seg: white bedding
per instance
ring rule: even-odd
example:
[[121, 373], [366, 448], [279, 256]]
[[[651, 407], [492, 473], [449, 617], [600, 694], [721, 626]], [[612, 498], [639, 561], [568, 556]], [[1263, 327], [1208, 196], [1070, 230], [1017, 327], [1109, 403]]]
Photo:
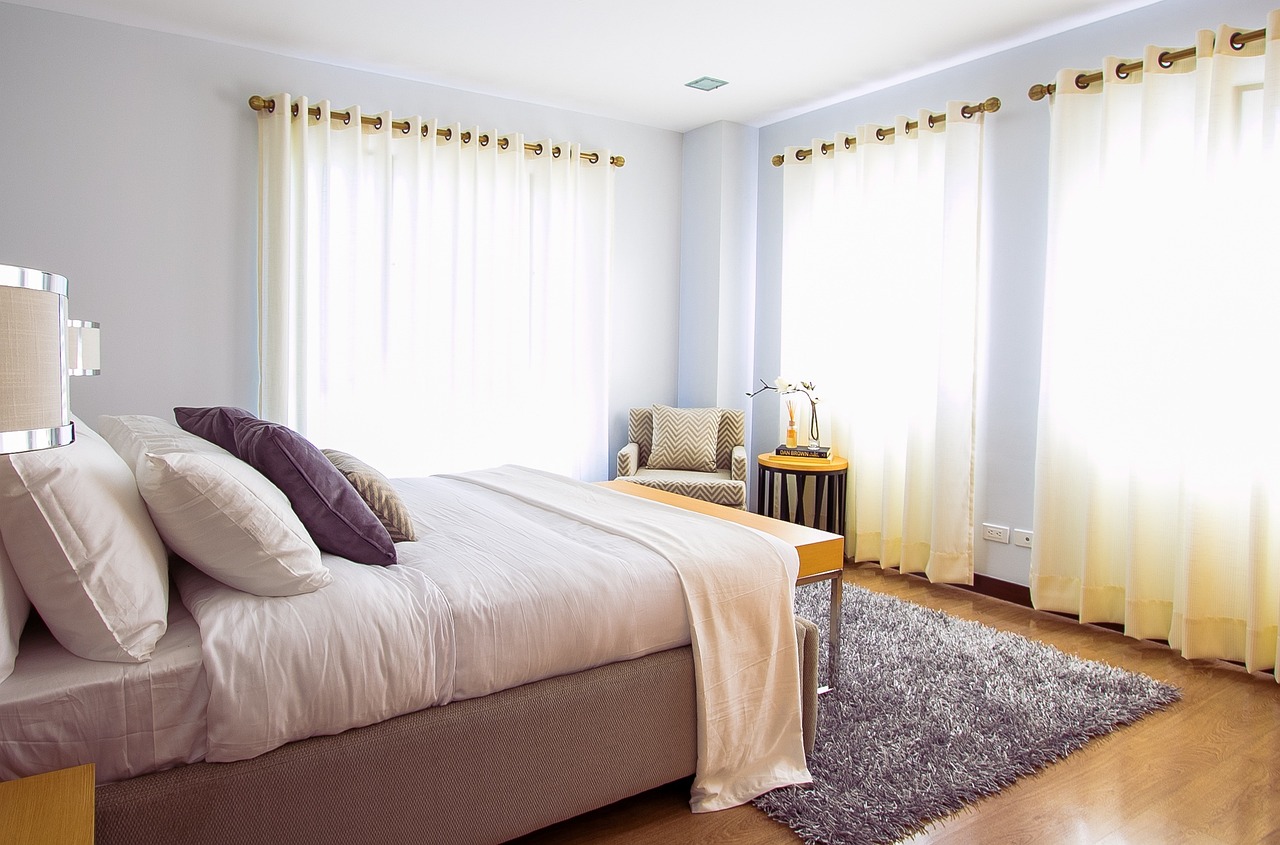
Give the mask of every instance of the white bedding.
[[326, 555], [334, 582], [313, 594], [270, 598], [247, 596], [186, 567], [176, 574], [180, 594], [200, 625], [210, 687], [208, 760], [243, 760], [305, 736], [335, 733], [407, 712], [682, 645], [693, 640], [699, 703], [699, 760], [692, 801], [695, 811], [732, 806], [779, 785], [808, 781], [801, 736], [798, 663], [790, 598], [798, 564], [794, 548], [750, 529], [533, 470], [508, 468], [396, 482], [416, 522], [417, 542], [398, 544], [400, 567], [364, 567]]
[[0, 685], [0, 781], [93, 761], [98, 782], [114, 781], [202, 759], [205, 755], [208, 688], [201, 658], [200, 633], [193, 618], [178, 601], [170, 605], [167, 631], [159, 640], [149, 663], [131, 664], [87, 660], [69, 653], [39, 623], [27, 626], [12, 675]]
[[401, 566], [375, 568], [324, 555], [334, 581], [319, 592], [266, 599], [235, 590], [182, 563], [173, 570], [182, 603], [172, 602], [170, 626], [150, 663], [98, 664], [69, 655], [47, 633], [23, 642], [14, 676], [0, 686], [0, 779], [94, 760], [102, 783], [201, 759], [217, 762], [251, 758], [297, 738], [335, 733], [427, 707], [689, 644], [691, 617], [699, 694], [699, 764], [692, 804], [701, 811], [739, 803], [774, 786], [807, 780], [800, 731], [798, 667], [789, 599], [797, 565], [794, 549], [758, 532], [588, 484], [527, 470], [506, 468], [459, 476], [394, 481], [415, 519], [418, 542], [397, 544]]
[[208, 761], [243, 760], [305, 736], [336, 733], [419, 709], [688, 644], [689, 632], [679, 579], [663, 557], [634, 542], [463, 481], [434, 477], [394, 482], [416, 520], [417, 542], [397, 544], [400, 566], [371, 568], [325, 554], [334, 582], [321, 590], [301, 596], [261, 598], [238, 592], [185, 565], [174, 573], [180, 595], [199, 623], [210, 684]]

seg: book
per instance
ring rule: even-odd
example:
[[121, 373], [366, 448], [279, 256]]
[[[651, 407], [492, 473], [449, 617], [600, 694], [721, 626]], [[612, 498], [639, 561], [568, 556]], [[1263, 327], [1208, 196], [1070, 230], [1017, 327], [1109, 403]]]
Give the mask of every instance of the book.
[[794, 457], [824, 459], [829, 459], [831, 454], [830, 448], [822, 446], [800, 446], [790, 447], [783, 445], [779, 445], [775, 451], [776, 455], [782, 457]]

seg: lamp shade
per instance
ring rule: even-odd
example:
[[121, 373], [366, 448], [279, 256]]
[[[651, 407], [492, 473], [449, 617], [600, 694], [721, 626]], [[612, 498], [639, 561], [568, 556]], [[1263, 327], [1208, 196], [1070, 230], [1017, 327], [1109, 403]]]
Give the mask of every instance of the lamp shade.
[[28, 268], [0, 265], [0, 453], [20, 452], [65, 445], [74, 438], [70, 414], [67, 352], [67, 281], [65, 277]]
[[100, 323], [73, 319], [68, 321], [67, 347], [68, 371], [70, 376], [95, 376], [101, 374], [100, 333]]

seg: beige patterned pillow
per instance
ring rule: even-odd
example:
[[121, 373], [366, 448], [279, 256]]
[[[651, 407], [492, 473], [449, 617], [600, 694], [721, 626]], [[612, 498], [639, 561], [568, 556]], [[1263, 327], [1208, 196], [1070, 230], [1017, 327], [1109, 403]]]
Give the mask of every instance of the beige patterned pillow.
[[382, 473], [351, 455], [337, 450], [323, 449], [323, 453], [352, 485], [387, 530], [393, 542], [414, 541], [416, 536], [411, 517], [403, 502]]
[[653, 405], [653, 442], [648, 463], [649, 468], [712, 472], [716, 470], [717, 439], [721, 413], [718, 408], [681, 409], [658, 405]]

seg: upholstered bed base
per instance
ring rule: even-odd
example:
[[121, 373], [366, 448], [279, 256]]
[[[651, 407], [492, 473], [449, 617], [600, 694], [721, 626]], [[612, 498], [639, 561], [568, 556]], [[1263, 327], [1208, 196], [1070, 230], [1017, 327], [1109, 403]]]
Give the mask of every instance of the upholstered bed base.
[[[367, 842], [390, 843], [498, 843], [694, 773], [696, 758], [694, 680], [691, 648], [685, 647], [406, 715], [337, 735], [297, 741], [254, 759], [233, 763], [197, 763], [96, 788], [96, 841], [99, 845], [165, 843], [290, 843]], [[812, 750], [816, 721], [818, 632], [813, 623], [798, 618], [806, 750]]]

